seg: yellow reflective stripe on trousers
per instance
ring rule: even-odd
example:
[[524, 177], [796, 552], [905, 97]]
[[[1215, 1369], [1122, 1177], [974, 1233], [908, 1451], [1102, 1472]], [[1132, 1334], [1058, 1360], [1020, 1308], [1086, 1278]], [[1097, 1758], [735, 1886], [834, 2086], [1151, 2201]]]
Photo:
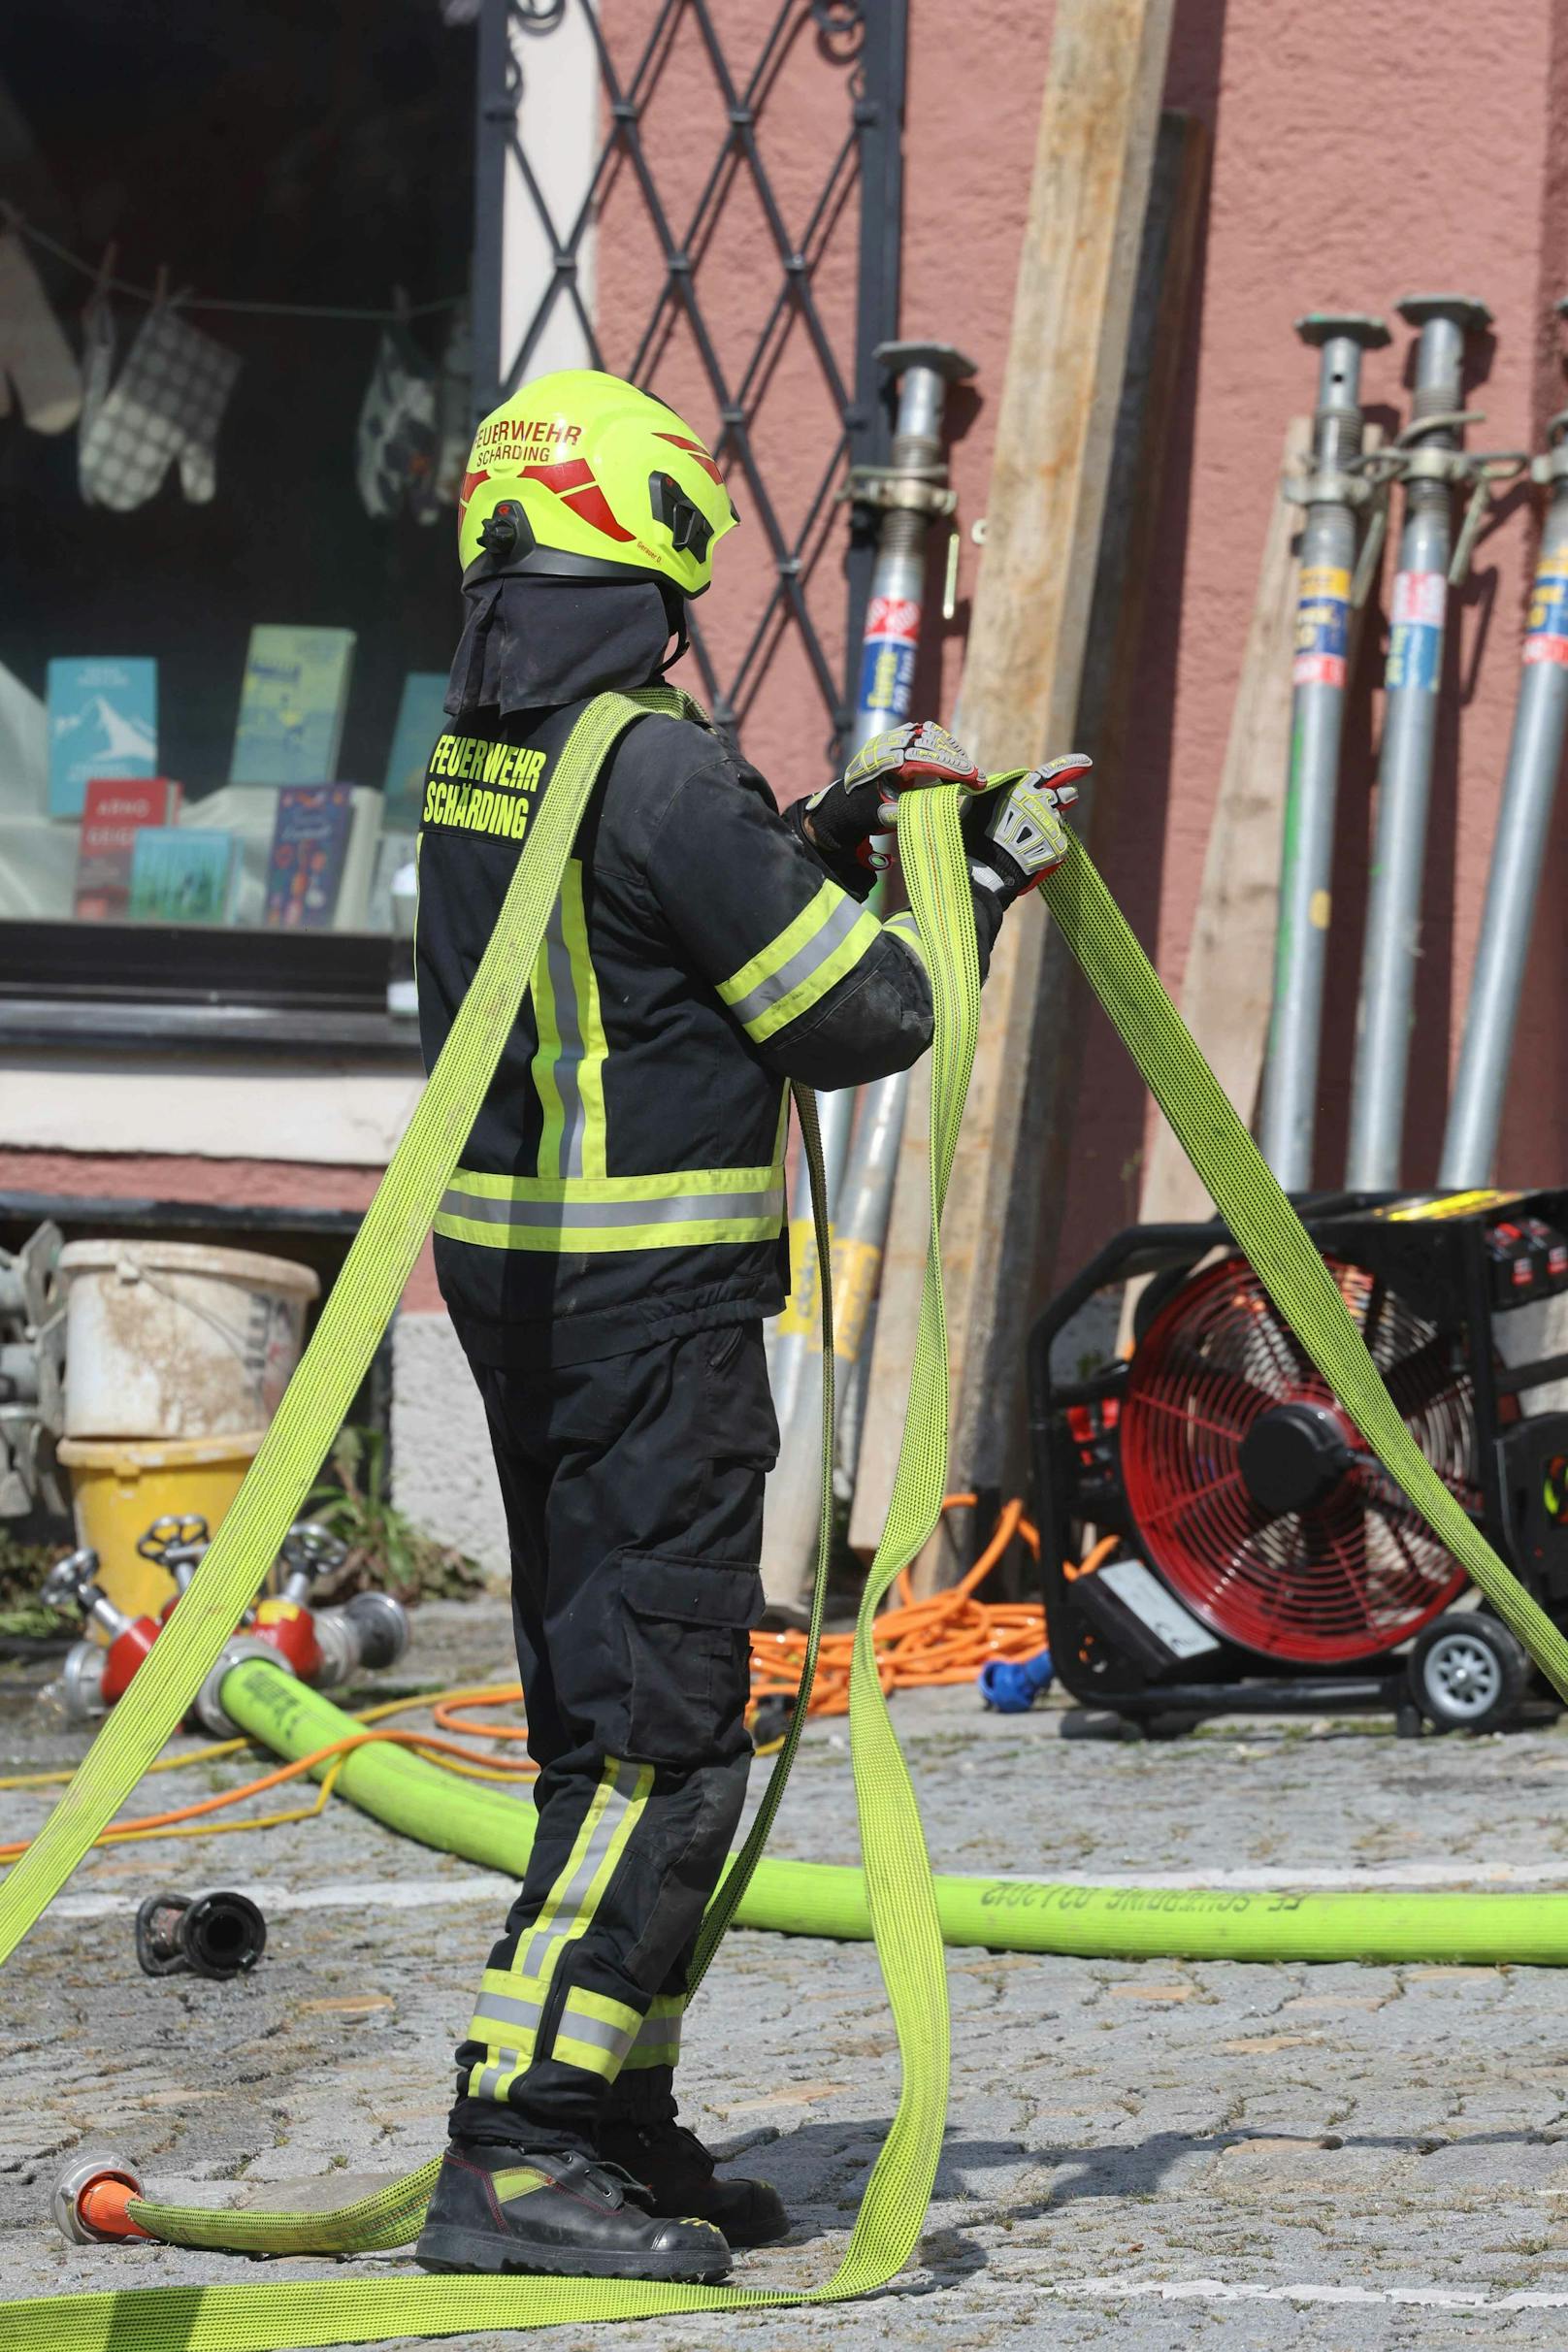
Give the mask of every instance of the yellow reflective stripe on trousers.
[[635, 2008], [578, 1986], [572, 1986], [566, 1997], [548, 2055], [552, 2060], [574, 2065], [612, 2081], [635, 2043], [643, 2019]]
[[642, 2020], [634, 2042], [623, 2061], [623, 2071], [631, 2072], [657, 2067], [672, 2068], [678, 2064], [682, 2025], [686, 2003], [684, 1994], [655, 1997]]
[[[486, 2058], [469, 2072], [468, 2095], [505, 2101], [511, 2086], [539, 2057], [538, 2038], [550, 1987], [549, 1977], [533, 1977], [487, 1970], [468, 2038], [486, 2042]], [[637, 2042], [644, 2021], [637, 2009], [575, 1985], [567, 1991], [544, 2059], [577, 2066], [612, 2080]]]
[[604, 1890], [643, 1814], [654, 1780], [654, 1769], [611, 1757], [606, 1760], [569, 1854], [535, 1919], [519, 1934], [510, 1970], [486, 1969], [468, 2038], [486, 2043], [486, 2056], [470, 2070], [469, 2095], [505, 2100], [511, 2084], [531, 2062], [541, 2009], [564, 1951], [591, 1923]]
[[543, 1117], [537, 1171], [543, 1177], [603, 1179], [607, 1168], [603, 1069], [606, 1053], [598, 986], [589, 952], [581, 863], [570, 859], [537, 961], [531, 990], [539, 1040], [530, 1071]]
[[782, 1161], [768, 1167], [676, 1171], [664, 1174], [603, 1178], [515, 1177], [457, 1168], [435, 1222], [435, 1230], [443, 1237], [488, 1248], [580, 1253], [772, 1240], [781, 1230], [786, 1202]]
[[718, 993], [756, 1043], [764, 1041], [815, 1004], [880, 938], [881, 927], [875, 916], [862, 907], [831, 879], [788, 927], [730, 978], [718, 984]]

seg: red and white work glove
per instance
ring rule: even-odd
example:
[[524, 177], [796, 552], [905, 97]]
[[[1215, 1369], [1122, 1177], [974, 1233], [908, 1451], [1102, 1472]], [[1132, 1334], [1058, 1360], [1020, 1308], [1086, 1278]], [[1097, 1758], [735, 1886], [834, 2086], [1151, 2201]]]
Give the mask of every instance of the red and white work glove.
[[975, 790], [985, 781], [982, 772], [959, 741], [935, 721], [905, 724], [872, 738], [857, 752], [842, 776], [804, 802], [803, 815], [809, 837], [830, 863], [853, 860], [869, 869], [888, 863], [871, 848], [873, 837], [895, 827], [899, 793], [939, 784], [957, 784]]
[[996, 895], [1004, 906], [1034, 887], [1065, 861], [1070, 841], [1062, 819], [1078, 800], [1077, 783], [1093, 765], [1085, 755], [1067, 754], [1030, 770], [1005, 792], [999, 790], [985, 802], [964, 813], [972, 883]]

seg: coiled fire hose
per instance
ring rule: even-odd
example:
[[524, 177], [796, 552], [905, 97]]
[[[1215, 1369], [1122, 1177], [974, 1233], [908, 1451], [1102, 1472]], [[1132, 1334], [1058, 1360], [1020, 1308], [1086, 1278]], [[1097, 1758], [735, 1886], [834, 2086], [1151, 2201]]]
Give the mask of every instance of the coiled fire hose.
[[[0, 2340], [24, 2352], [234, 2352], [848, 2300], [885, 2285], [913, 2254], [929, 2202], [945, 2121], [950, 2058], [943, 1933], [999, 1946], [1029, 1924], [1047, 1948], [1305, 1956], [1291, 1922], [1317, 1923], [1314, 1956], [1338, 1956], [1331, 1918], [1353, 1953], [1381, 1947], [1374, 1921], [1415, 1920], [1419, 1949], [1458, 1950], [1471, 1933], [1514, 1960], [1568, 1960], [1568, 1899], [1507, 1895], [1435, 1898], [1155, 1895], [932, 1878], [913, 1791], [878, 1682], [872, 1623], [880, 1600], [936, 1522], [947, 1464], [947, 1356], [938, 1231], [978, 1025], [978, 975], [957, 790], [937, 788], [904, 799], [899, 844], [932, 995], [931, 1225], [905, 1431], [887, 1526], [867, 1579], [856, 1635], [849, 1721], [865, 1872], [759, 1861], [800, 1726], [799, 1708], [755, 1826], [709, 1911], [698, 1973], [737, 1915], [875, 1940], [903, 2066], [898, 2104], [838, 2270], [823, 2285], [779, 2293], [582, 2279], [377, 2277], [120, 2291], [0, 2304]], [[164, 1743], [260, 1583], [394, 1306], [515, 1017], [593, 777], [619, 733], [643, 711], [691, 714], [684, 698], [658, 690], [594, 702], [564, 752], [472, 988], [253, 1467], [180, 1607], [27, 1855], [0, 1888], [0, 1961], [40, 1914]], [[1322, 1261], [1219, 1088], [1089, 859], [1077, 844], [1044, 890], [1054, 915], [1260, 1280], [1380, 1458], [1567, 1698], [1568, 1646], [1437, 1479], [1400, 1419]], [[384, 2250], [412, 2240], [434, 2177], [435, 2163], [338, 2211], [212, 2213], [130, 2199], [130, 2222], [172, 2242], [278, 2254]], [[481, 1855], [466, 1828], [484, 1791], [463, 1794], [401, 1749], [366, 1747], [347, 1756], [340, 1785], [411, 1834], [450, 1847], [460, 1811], [464, 1852], [519, 1866], [526, 1816], [516, 1808], [506, 1854]], [[340, 1713], [267, 1663], [231, 1666], [222, 1688], [236, 1720], [278, 1746], [320, 1747], [342, 1731]], [[820, 1576], [802, 1692], [822, 1617]], [[801, 1119], [808, 1157], [817, 1160], [810, 1105]], [[823, 1348], [831, 1431], [831, 1330]]]

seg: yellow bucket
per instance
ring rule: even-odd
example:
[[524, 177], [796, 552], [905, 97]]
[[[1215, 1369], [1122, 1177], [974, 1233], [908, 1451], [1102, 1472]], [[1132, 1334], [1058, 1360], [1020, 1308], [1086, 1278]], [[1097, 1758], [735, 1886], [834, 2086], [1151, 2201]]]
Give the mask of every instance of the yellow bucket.
[[174, 1581], [161, 1567], [138, 1554], [137, 1545], [155, 1519], [165, 1516], [202, 1517], [213, 1534], [237, 1492], [265, 1433], [259, 1430], [236, 1435], [141, 1441], [64, 1438], [58, 1446], [59, 1459], [70, 1469], [78, 1541], [99, 1554], [99, 1584], [109, 1598], [129, 1615], [157, 1615], [176, 1592]]

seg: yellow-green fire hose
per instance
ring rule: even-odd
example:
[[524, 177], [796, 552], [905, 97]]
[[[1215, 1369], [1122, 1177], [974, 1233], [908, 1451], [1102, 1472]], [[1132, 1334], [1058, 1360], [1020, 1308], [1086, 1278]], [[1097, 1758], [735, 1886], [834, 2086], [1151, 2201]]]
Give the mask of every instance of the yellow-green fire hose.
[[[932, 1881], [944, 1943], [991, 1949], [1131, 1959], [1165, 1957], [1264, 1962], [1361, 1961], [1392, 1966], [1423, 1959], [1457, 1964], [1558, 1964], [1568, 1960], [1568, 1893], [1328, 1893], [1106, 1887], [1025, 1878], [937, 1875]], [[534, 1807], [510, 1792], [454, 1777], [404, 1748], [369, 1744], [352, 1750], [339, 1765], [335, 1792], [400, 1833], [478, 1865], [521, 1878], [534, 1837]], [[738, 1926], [840, 1941], [866, 1941], [872, 1925], [862, 1873], [853, 1867], [809, 1864], [765, 1855], [747, 1880], [734, 1915]], [[298, 1759], [353, 1733], [353, 1719], [276, 1664], [256, 1657], [232, 1667], [222, 1685], [223, 1706], [240, 1727], [283, 1758]], [[317, 1780], [333, 1768], [333, 1758], [312, 1768]]]
[[[23, 2352], [231, 2352], [593, 2322], [653, 2314], [845, 2301], [886, 2284], [915, 2250], [944, 2130], [949, 2065], [942, 1915], [908, 1775], [878, 1685], [871, 1626], [884, 1592], [934, 1525], [943, 1490], [947, 1437], [947, 1356], [938, 1229], [978, 1022], [978, 973], [957, 791], [937, 788], [904, 799], [898, 837], [934, 1003], [931, 1238], [903, 1444], [886, 1530], [868, 1577], [857, 1629], [851, 1694], [851, 1745], [865, 1868], [843, 1918], [868, 1916], [898, 2034], [903, 2074], [898, 2107], [838, 2270], [823, 2284], [790, 2293], [568, 2279], [371, 2277], [126, 2291], [0, 2304], [0, 2340]], [[516, 1015], [592, 778], [608, 743], [643, 710], [681, 711], [680, 697], [655, 692], [593, 703], [563, 755], [471, 991], [255, 1463], [187, 1594], [32, 1848], [0, 1889], [0, 1961], [43, 1911], [173, 1730], [272, 1560], [399, 1295]], [[1053, 912], [1260, 1279], [1380, 1457], [1567, 1697], [1568, 1647], [1429, 1469], [1377, 1374], [1334, 1285], [1197, 1052], [1087, 856], [1077, 846], [1045, 890]], [[136, 2202], [133, 2216], [161, 2236], [265, 2252], [361, 2251], [406, 2243], [415, 2234], [434, 2166], [337, 2213], [210, 2215]], [[755, 1833], [717, 1899], [703, 1958], [743, 1895]], [[1508, 1921], [1551, 1908], [1534, 1898], [1439, 1898]], [[1236, 1897], [1185, 1897], [1221, 1917]], [[782, 1865], [824, 1893], [829, 1873]], [[1512, 1957], [1564, 1957], [1558, 1944]]]

